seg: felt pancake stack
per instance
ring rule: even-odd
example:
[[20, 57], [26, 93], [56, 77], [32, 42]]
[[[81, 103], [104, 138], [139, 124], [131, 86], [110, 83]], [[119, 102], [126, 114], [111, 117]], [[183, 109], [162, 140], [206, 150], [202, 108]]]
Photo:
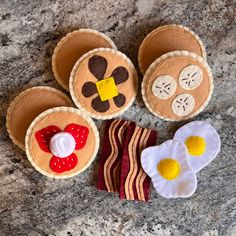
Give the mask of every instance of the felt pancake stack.
[[55, 77], [58, 82], [64, 89], [69, 90], [69, 79], [71, 71], [74, 65], [79, 58], [83, 55], [89, 51], [93, 49], [102, 47], [105, 48], [110, 48], [117, 49], [113, 41], [109, 37], [102, 33], [95, 30], [89, 29], [80, 29], [69, 33], [65, 37], [60, 40], [55, 49], [52, 59], [52, 66], [53, 72]]
[[44, 86], [39, 86], [37, 87], [33, 87], [26, 90], [19, 94], [11, 103], [8, 109], [6, 118], [6, 122], [7, 130], [12, 141], [22, 149], [25, 150], [25, 138], [26, 132], [31, 123], [38, 115], [46, 110], [54, 107], [65, 106], [73, 106], [73, 104], [69, 97], [68, 98], [65, 94], [58, 90], [50, 87]]
[[97, 153], [99, 145], [99, 137], [97, 129], [93, 121], [86, 115], [77, 109], [66, 107], [58, 107], [47, 110], [34, 119], [27, 131], [25, 142], [26, 148], [26, 153], [29, 160], [35, 168], [37, 170], [41, 173], [49, 177], [56, 178], [67, 178], [78, 174], [85, 170], [93, 161]]
[[197, 115], [206, 107], [210, 100], [213, 92], [213, 80], [211, 70], [206, 61], [206, 52], [202, 42], [196, 34], [187, 28], [179, 25], [166, 25], [156, 29], [146, 36], [141, 45], [139, 51], [138, 58], [140, 70], [144, 75], [141, 91], [144, 102], [149, 111], [156, 116], [165, 120], [172, 121], [186, 120]]
[[[70, 98], [59, 90], [50, 87], [42, 86], [27, 89], [15, 98], [8, 108], [6, 119], [6, 124], [9, 135], [13, 142], [26, 152], [28, 158], [34, 167], [41, 173], [49, 177], [56, 178], [65, 178], [73, 176], [85, 170], [92, 162], [95, 157], [98, 150], [99, 137], [97, 129], [91, 118], [87, 116], [84, 112], [72, 108], [74, 105]], [[52, 59], [52, 67], [55, 78], [64, 89], [69, 90], [69, 80], [71, 71], [76, 61], [89, 51], [96, 48], [108, 48], [117, 49], [113, 41], [106, 35], [95, 30], [87, 29], [79, 29], [68, 34], [56, 45]], [[118, 96], [117, 104], [122, 103]], [[117, 78], [117, 82], [122, 82]]]
[[94, 118], [99, 119], [110, 119], [121, 114], [131, 106], [135, 99], [137, 92], [137, 87], [138, 83], [137, 74], [134, 66], [130, 60], [125, 55], [118, 51], [112, 49], [100, 48], [88, 52], [79, 59], [75, 65], [71, 73], [70, 84], [70, 93], [76, 106], [84, 111]]
[[74, 103], [62, 92], [53, 88], [45, 86], [41, 86], [28, 89], [19, 94], [12, 102], [9, 107], [7, 112], [6, 121], [7, 130], [12, 141], [22, 149], [26, 151], [27, 157], [34, 167], [41, 173], [46, 176], [59, 179], [71, 177], [80, 173], [86, 169], [92, 162], [97, 154], [99, 143], [99, 138], [97, 129], [93, 121], [84, 113], [72, 107]]
[[145, 37], [140, 46], [138, 54], [138, 60], [140, 71], [144, 74], [148, 68], [156, 59], [162, 55], [172, 51], [177, 51], [182, 50], [192, 52], [206, 59], [206, 53], [205, 48], [200, 38], [191, 30], [184, 26], [180, 25], [170, 24], [172, 25], [166, 25], [159, 27], [151, 32]]

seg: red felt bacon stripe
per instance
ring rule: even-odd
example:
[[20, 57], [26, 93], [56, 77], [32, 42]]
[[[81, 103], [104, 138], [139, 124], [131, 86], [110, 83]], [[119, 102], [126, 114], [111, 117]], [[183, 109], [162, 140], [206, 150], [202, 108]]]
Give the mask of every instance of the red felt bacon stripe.
[[112, 169], [107, 169], [107, 174], [112, 173], [112, 180], [114, 187], [114, 192], [118, 192], [119, 190], [119, 184], [120, 172], [122, 155], [123, 145], [124, 140], [124, 136], [126, 132], [127, 127], [129, 126], [131, 122], [129, 121], [122, 121], [120, 125], [117, 129], [115, 133], [115, 139], [118, 150], [118, 158], [112, 160], [110, 164], [111, 168]]
[[120, 167], [122, 155], [123, 143], [127, 127], [133, 122], [122, 120], [111, 120], [106, 122], [104, 134], [103, 145], [102, 150], [99, 161], [99, 167], [98, 176], [97, 189], [106, 191], [111, 192], [119, 192], [119, 187]]
[[155, 145], [157, 136], [157, 132], [152, 130], [140, 128], [141, 127], [128, 127], [126, 138], [123, 149], [123, 155], [121, 167], [120, 188], [119, 195], [121, 199], [147, 201], [149, 196], [150, 178], [146, 175], [141, 166], [140, 157], [141, 151], [145, 148], [149, 146]]
[[[150, 179], [146, 174], [141, 166], [141, 162], [140, 157], [139, 159], [139, 166], [140, 164], [139, 172], [137, 176], [137, 178], [135, 182], [138, 195], [138, 199], [143, 201], [147, 201], [149, 197], [150, 183]], [[145, 130], [147, 133], [143, 140], [140, 144], [139, 149], [139, 157], [141, 156], [141, 153], [143, 149], [147, 147], [154, 146], [156, 143], [157, 136], [157, 132], [153, 130], [149, 130], [145, 129]]]

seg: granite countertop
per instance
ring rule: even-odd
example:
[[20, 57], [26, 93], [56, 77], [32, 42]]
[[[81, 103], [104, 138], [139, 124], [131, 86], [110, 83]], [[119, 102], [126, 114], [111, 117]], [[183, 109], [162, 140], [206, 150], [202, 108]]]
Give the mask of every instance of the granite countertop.
[[[37, 236], [52, 235], [56, 236], [95, 235], [200, 235], [208, 236], [227, 235], [236, 235], [236, 128], [236, 21], [235, 17], [236, 5], [235, 0], [194, 1], [182, 0], [173, 1], [169, 0], [96, 0], [73, 0], [69, 1], [57, 0], [0, 0], [0, 7], [0, 127], [0, 236], [22, 235]], [[59, 39], [72, 30], [82, 27], [96, 29], [105, 33], [113, 39], [120, 51], [124, 52], [137, 65], [137, 53], [139, 45], [146, 34], [158, 26], [168, 23], [182, 24], [194, 30], [201, 38], [206, 46], [208, 61], [213, 71], [215, 88], [212, 100], [205, 110], [193, 120], [206, 120], [212, 123], [220, 134], [222, 141], [222, 149], [219, 155], [209, 166], [198, 173], [198, 187], [196, 193], [189, 199], [168, 200], [161, 197], [153, 190], [149, 203], [126, 201], [120, 201], [117, 196], [104, 192], [98, 192], [95, 187], [97, 162], [93, 163], [89, 169], [79, 176], [66, 180], [53, 180], [45, 177], [33, 169], [26, 157], [24, 152], [12, 143], [6, 132], [5, 121], [6, 110], [11, 100], [22, 90], [37, 85], [47, 85], [62, 89], [54, 79], [51, 68], [51, 57], [55, 46]], [[137, 121], [140, 125], [157, 129], [160, 137], [159, 142], [171, 138], [177, 127], [184, 123], [165, 122], [152, 116], [145, 107], [139, 94], [135, 103], [122, 117]], [[96, 122], [99, 127], [101, 122]]]

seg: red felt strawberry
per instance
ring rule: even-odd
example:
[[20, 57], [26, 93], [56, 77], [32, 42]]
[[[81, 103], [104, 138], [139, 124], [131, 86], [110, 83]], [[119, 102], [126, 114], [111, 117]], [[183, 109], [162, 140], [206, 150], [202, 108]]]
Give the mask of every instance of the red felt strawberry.
[[63, 158], [58, 157], [54, 156], [51, 158], [50, 163], [50, 167], [54, 172], [61, 173], [67, 171], [69, 171], [75, 167], [78, 161], [78, 159], [77, 157], [73, 152], [70, 156]]
[[[72, 170], [77, 165], [78, 159], [76, 155], [77, 154], [72, 153], [72, 154], [66, 157], [53, 156], [50, 161], [49, 165], [51, 169], [52, 170], [57, 173], [63, 173], [63, 172]], [[76, 145], [74, 150], [78, 150], [84, 147], [87, 141], [89, 130], [87, 127], [79, 125], [73, 123], [71, 124], [67, 125], [63, 132], [67, 132], [69, 133], [74, 137]], [[50, 146], [50, 141], [53, 136], [62, 131], [56, 126], [52, 125], [38, 131], [35, 133], [35, 137], [41, 149], [42, 150], [46, 152], [51, 153]]]
[[87, 127], [75, 124], [69, 124], [64, 130], [64, 132], [68, 132], [69, 133], [74, 137], [76, 144], [75, 150], [78, 150], [84, 147], [86, 143], [89, 131], [89, 129]]
[[35, 135], [37, 141], [41, 149], [46, 152], [51, 152], [49, 146], [50, 141], [53, 136], [54, 135], [59, 132], [61, 132], [60, 128], [59, 128], [56, 126], [51, 125], [36, 132]]

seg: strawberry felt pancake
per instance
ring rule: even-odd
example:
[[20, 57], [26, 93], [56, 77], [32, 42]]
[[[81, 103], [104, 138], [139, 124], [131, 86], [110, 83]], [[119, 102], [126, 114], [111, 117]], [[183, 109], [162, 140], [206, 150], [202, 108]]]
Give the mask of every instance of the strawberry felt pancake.
[[48, 110], [40, 114], [31, 124], [27, 131], [26, 140], [25, 139], [27, 157], [34, 167], [41, 173], [49, 177], [58, 178], [68, 178], [80, 173], [86, 169], [92, 162], [97, 154], [99, 143], [99, 138], [97, 129], [93, 121], [87, 116], [82, 113], [78, 110], [73, 108], [57, 107]]

